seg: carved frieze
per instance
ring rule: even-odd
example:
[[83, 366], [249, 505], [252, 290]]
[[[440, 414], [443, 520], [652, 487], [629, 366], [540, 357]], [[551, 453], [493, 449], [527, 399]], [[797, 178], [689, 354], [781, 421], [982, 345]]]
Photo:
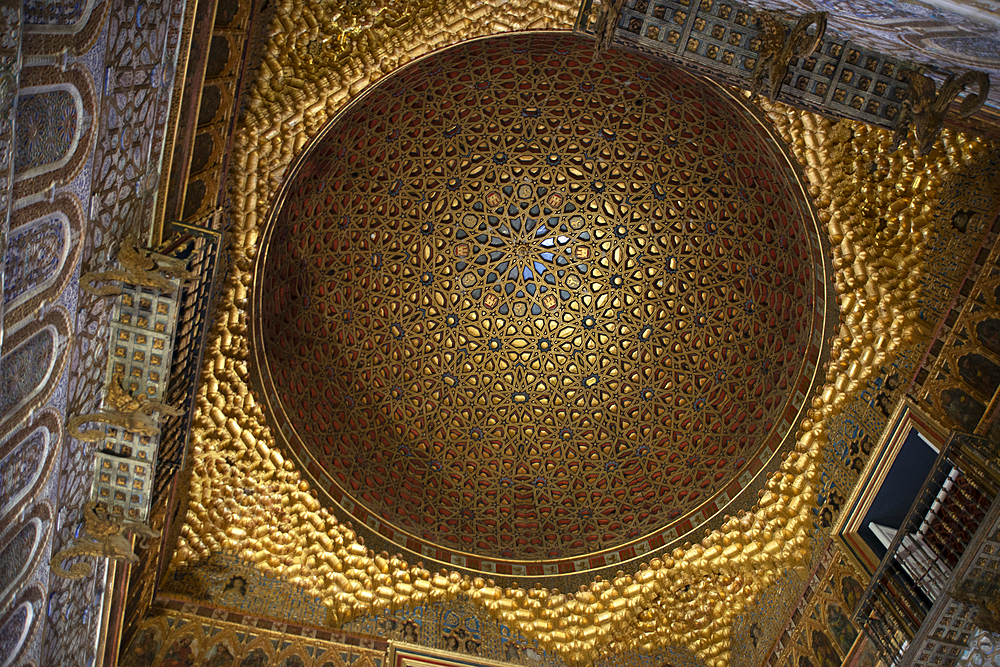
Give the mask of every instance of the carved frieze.
[[[15, 114], [14, 109], [20, 74], [21, 14], [20, 3], [12, 0], [1, 0], [0, 5], [0, 263], [6, 255], [12, 202], [15, 134]], [[0, 292], [4, 292], [4, 267], [0, 265]], [[3, 323], [4, 305], [0, 302], [0, 327]]]

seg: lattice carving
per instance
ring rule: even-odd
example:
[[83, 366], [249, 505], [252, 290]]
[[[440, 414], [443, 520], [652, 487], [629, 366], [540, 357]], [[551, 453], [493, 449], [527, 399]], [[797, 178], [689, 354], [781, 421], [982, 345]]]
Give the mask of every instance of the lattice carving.
[[[813, 266], [819, 243], [803, 199], [766, 139], [730, 102], [686, 74], [658, 72], [618, 57], [606, 63], [558, 41], [573, 59], [531, 48], [523, 65], [504, 53], [459, 52], [395, 77], [375, 91], [316, 148], [281, 211], [260, 280], [261, 347], [270, 371], [271, 405], [321, 466], [333, 497], [347, 498], [411, 535], [480, 557], [525, 559], [577, 557], [650, 535], [688, 519], [713, 495], [733, 496], [763, 446], [773, 451], [799, 407], [785, 401], [815, 369], [825, 293]], [[621, 72], [635, 83], [625, 90], [610, 73]], [[506, 90], [512, 71], [519, 79], [518, 93]]]
[[209, 230], [221, 227], [222, 212], [218, 211], [193, 225], [174, 223], [173, 230], [182, 240], [173, 251], [185, 253], [193, 278], [187, 282], [178, 298], [172, 363], [166, 401], [172, 405], [184, 407], [180, 415], [166, 417], [162, 431], [157, 456], [157, 471], [153, 502], [166, 491], [173, 474], [183, 466], [200, 369], [210, 317], [219, 288], [217, 277], [225, 270], [226, 258], [222, 255], [223, 233]]
[[[114, 302], [112, 332], [112, 352], [108, 359], [107, 375], [118, 400], [106, 401], [104, 411], [112, 415], [107, 424], [103, 432], [91, 433], [89, 437], [103, 441], [94, 473], [92, 499], [105, 504], [113, 514], [144, 521], [148, 516], [162, 420], [184, 414], [181, 409], [164, 401], [171, 376], [173, 348], [181, 293], [179, 283], [175, 280], [169, 293], [123, 284], [123, 292]], [[70, 430], [89, 417], [80, 415], [69, 422]], [[122, 415], [130, 417], [123, 422]]]
[[[143, 522], [148, 517], [161, 419], [180, 416], [183, 412], [163, 401], [170, 377], [174, 336], [183, 281], [191, 276], [184, 268], [185, 262], [134, 248], [134, 239], [127, 239], [121, 244], [118, 259], [123, 268], [82, 277], [81, 283], [114, 280], [122, 283], [93, 290], [98, 294], [117, 294], [112, 311], [111, 348], [106, 370], [107, 394], [101, 411], [72, 416], [67, 425], [69, 434], [79, 440], [104, 443], [97, 455], [90, 500], [115, 516]], [[80, 427], [87, 423], [101, 423], [104, 427], [82, 431]]]
[[[766, 33], [755, 25], [755, 10], [749, 6], [727, 0], [626, 0], [612, 43], [695, 70], [713, 79], [748, 89], [753, 87], [759, 61], [766, 58]], [[895, 128], [908, 84], [899, 77], [907, 65], [902, 61], [857, 45], [836, 35], [824, 34], [814, 49], [803, 49], [798, 57], [791, 57], [786, 73], [774, 72], [783, 79], [771, 84], [782, 102], [830, 116], [850, 119], [889, 129]], [[590, 3], [582, 2], [577, 30], [593, 34]], [[770, 23], [775, 30], [784, 22]], [[788, 30], [793, 33], [796, 26], [788, 25]]]
[[902, 664], [908, 664], [912, 667], [937, 667], [943, 664], [950, 664], [962, 655], [977, 627], [984, 622], [988, 623], [996, 619], [996, 592], [1000, 583], [1000, 512], [995, 508], [979, 528], [950, 583], [949, 593], [935, 605], [921, 629], [920, 634], [909, 648]]

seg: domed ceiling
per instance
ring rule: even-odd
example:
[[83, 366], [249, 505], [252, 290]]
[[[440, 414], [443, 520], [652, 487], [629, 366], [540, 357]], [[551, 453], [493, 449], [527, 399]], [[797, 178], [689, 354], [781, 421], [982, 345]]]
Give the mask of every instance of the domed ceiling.
[[596, 55], [588, 42], [570, 34], [533, 33], [470, 42], [427, 56], [381, 81], [352, 103], [308, 150], [291, 177], [266, 233], [254, 280], [254, 351], [263, 401], [275, 430], [330, 499], [367, 530], [404, 549], [456, 566], [498, 573], [559, 574], [615, 563], [667, 544], [717, 516], [779, 449], [810, 393], [827, 327], [828, 287], [817, 230], [802, 188], [784, 155], [756, 117], [714, 84], [629, 54]]

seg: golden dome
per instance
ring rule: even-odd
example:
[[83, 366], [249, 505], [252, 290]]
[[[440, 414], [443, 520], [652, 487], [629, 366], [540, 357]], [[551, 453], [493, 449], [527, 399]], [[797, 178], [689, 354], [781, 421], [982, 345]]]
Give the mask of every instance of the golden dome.
[[261, 396], [279, 435], [330, 499], [372, 534], [409, 551], [457, 566], [491, 572], [545, 575], [601, 567], [669, 544], [719, 514], [789, 437], [812, 387], [827, 320], [829, 281], [817, 271], [820, 237], [798, 179], [764, 126], [736, 100], [713, 84], [633, 55], [596, 56], [588, 42], [568, 34], [540, 33], [470, 41], [423, 58], [375, 85], [340, 114], [308, 149], [291, 175], [265, 235], [255, 274], [254, 337]]

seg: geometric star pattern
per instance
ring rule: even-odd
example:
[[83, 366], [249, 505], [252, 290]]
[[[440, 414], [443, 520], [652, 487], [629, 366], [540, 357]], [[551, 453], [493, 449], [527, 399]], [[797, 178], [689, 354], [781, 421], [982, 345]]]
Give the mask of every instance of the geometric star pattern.
[[285, 438], [303, 448], [309, 472], [340, 500], [347, 498], [413, 540], [461, 553], [518, 561], [573, 558], [619, 547], [679, 523], [734, 482], [765, 444], [810, 364], [817, 286], [805, 202], [780, 153], [758, 121], [709, 82], [629, 55], [598, 56], [578, 37], [547, 34], [517, 41], [504, 38], [475, 41], [422, 59], [377, 84], [331, 123], [293, 173], [258, 267], [255, 304], [269, 410], [281, 412]]

